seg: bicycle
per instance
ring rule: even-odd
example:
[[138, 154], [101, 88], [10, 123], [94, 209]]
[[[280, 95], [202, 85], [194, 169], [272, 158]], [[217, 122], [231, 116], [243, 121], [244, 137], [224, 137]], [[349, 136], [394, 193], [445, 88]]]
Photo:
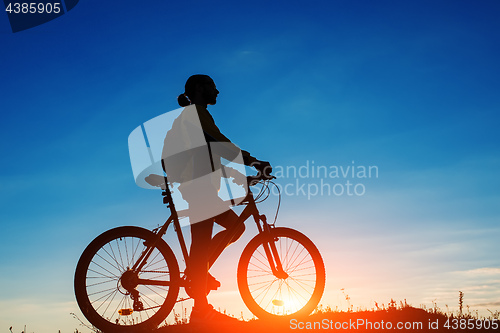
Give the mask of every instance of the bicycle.
[[[156, 328], [170, 313], [176, 302], [187, 299], [178, 299], [180, 288], [184, 288], [189, 295], [189, 276], [179, 270], [178, 262], [171, 248], [162, 238], [173, 223], [185, 264], [189, 258], [185, 241], [166, 176], [151, 175], [145, 180], [150, 184], [162, 189], [163, 202], [170, 210], [170, 216], [163, 225], [151, 231], [140, 227], [132, 226], [123, 226], [106, 231], [92, 241], [83, 252], [76, 267], [74, 285], [77, 302], [84, 316], [97, 328], [106, 332], [134, 332]], [[275, 226], [279, 208], [279, 200], [274, 223], [268, 223], [266, 216], [259, 213], [257, 203], [264, 201], [270, 194], [269, 184], [277, 185], [268, 177], [252, 177], [252, 182], [262, 184], [256, 198], [251, 190], [240, 204], [245, 206], [238, 219], [238, 225], [253, 216], [259, 233], [245, 246], [238, 264], [237, 273], [238, 288], [245, 305], [257, 318], [285, 318], [308, 315], [316, 308], [324, 291], [326, 275], [323, 260], [317, 248], [309, 238], [294, 229]], [[230, 233], [220, 245], [225, 247], [234, 235]]]

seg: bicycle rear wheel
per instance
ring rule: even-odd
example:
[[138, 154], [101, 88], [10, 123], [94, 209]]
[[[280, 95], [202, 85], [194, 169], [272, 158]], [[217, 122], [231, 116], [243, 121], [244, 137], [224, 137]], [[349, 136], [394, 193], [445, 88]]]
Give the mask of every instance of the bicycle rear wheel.
[[105, 332], [135, 332], [156, 328], [167, 316], [175, 304], [179, 290], [179, 270], [177, 261], [171, 249], [162, 239], [158, 239], [156, 244], [148, 258], [146, 263], [140, 271], [133, 271], [132, 267], [147, 247], [144, 245], [153, 242], [157, 235], [148, 230], [137, 227], [127, 226], [115, 228], [105, 232], [99, 236], [87, 246], [78, 263], [75, 273], [74, 285], [77, 302], [82, 312], [92, 325]]
[[[239, 262], [237, 276], [240, 293], [244, 302], [252, 313], [259, 318], [263, 319], [270, 318], [288, 318], [309, 315], [318, 304], [324, 291], [325, 283], [325, 267], [321, 256], [315, 245], [305, 235], [295, 230], [281, 227], [270, 229], [271, 235], [259, 234], [251, 240], [244, 250]], [[280, 261], [286, 275], [278, 277], [272, 272], [270, 263], [264, 249], [270, 238], [275, 244]]]

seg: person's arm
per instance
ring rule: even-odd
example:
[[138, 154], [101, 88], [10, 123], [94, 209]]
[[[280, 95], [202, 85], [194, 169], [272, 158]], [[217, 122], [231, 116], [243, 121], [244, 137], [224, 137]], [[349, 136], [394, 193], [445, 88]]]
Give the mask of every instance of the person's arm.
[[207, 110], [202, 108], [197, 107], [198, 113], [202, 128], [204, 132], [207, 142], [226, 142], [230, 143], [234, 148], [233, 154], [236, 151], [241, 151], [243, 158], [244, 165], [251, 166], [257, 162], [259, 162], [259, 160], [251, 155], [248, 151], [244, 150], [240, 150], [237, 146], [232, 143], [231, 140], [224, 135], [217, 126], [213, 118]]
[[[259, 160], [253, 156], [247, 151], [241, 150], [235, 145], [224, 135], [221, 132], [215, 123], [214, 119], [210, 114], [207, 109], [197, 108], [200, 120], [207, 142], [226, 142], [231, 143], [231, 155], [237, 152], [241, 151], [243, 158], [244, 165], [252, 167], [259, 171], [259, 174], [263, 174], [268, 176], [272, 173], [272, 168], [269, 162]], [[221, 154], [222, 157], [226, 154]]]

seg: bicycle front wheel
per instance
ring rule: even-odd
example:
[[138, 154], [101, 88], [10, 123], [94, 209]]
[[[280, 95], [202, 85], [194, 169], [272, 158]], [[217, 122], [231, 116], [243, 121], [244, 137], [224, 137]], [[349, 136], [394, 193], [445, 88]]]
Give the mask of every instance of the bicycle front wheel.
[[[261, 319], [282, 317], [286, 318], [309, 315], [318, 304], [324, 291], [325, 283], [325, 267], [321, 256], [317, 248], [309, 238], [295, 230], [283, 227], [270, 229], [270, 235], [260, 234], [251, 240], [244, 250], [239, 262], [237, 276], [240, 293], [245, 304], [254, 315]], [[274, 274], [264, 248], [269, 246], [269, 242], [275, 244], [277, 253], [285, 274]]]
[[[160, 238], [149, 230], [137, 227], [127, 226], [112, 229], [103, 233], [90, 243], [83, 253], [77, 265], [75, 276], [74, 285], [77, 302], [82, 312], [92, 325], [105, 332], [136, 332], [156, 328], [167, 316], [175, 304], [179, 290], [179, 270], [177, 261], [170, 247]], [[145, 250], [151, 251], [144, 265], [140, 270], [132, 270], [134, 265]], [[152, 247], [146, 246], [155, 241], [156, 245]]]

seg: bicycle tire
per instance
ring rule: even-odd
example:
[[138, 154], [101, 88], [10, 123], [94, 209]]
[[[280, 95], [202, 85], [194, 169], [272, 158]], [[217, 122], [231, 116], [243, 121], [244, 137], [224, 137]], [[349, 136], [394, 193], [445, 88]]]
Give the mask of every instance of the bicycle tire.
[[262, 244], [268, 240], [269, 236], [265, 234], [259, 234], [250, 241], [243, 251], [238, 265], [237, 278], [239, 291], [244, 302], [250, 311], [257, 317], [261, 319], [279, 318], [288, 319], [292, 317], [307, 316], [314, 310], [319, 303], [324, 291], [326, 276], [323, 260], [317, 248], [311, 240], [298, 231], [288, 228], [279, 227], [271, 229], [271, 235], [275, 242], [284, 271], [289, 275], [286, 279], [276, 277], [272, 272]]
[[157, 242], [147, 263], [141, 271], [139, 277], [147, 279], [173, 282], [171, 286], [137, 285], [135, 289], [139, 292], [140, 301], [144, 303], [144, 310], [127, 313], [128, 309], [133, 308], [133, 300], [122, 284], [123, 273], [134, 264], [145, 248], [144, 243], [152, 240], [158, 236], [146, 229], [132, 226], [125, 226], [112, 229], [101, 234], [90, 243], [84, 251], [78, 262], [75, 273], [74, 285], [76, 300], [83, 314], [92, 325], [104, 332], [131, 332], [146, 331], [156, 328], [168, 315], [176, 302], [179, 291], [179, 284], [175, 282], [180, 280], [178, 263], [170, 247], [161, 239]]

